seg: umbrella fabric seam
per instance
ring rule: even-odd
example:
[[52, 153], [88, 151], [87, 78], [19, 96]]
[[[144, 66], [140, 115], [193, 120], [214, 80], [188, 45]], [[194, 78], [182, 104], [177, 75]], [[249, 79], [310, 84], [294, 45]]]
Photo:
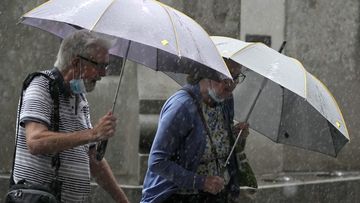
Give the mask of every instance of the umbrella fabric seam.
[[[214, 41], [211, 40], [213, 45], [216, 49], [219, 55], [221, 56], [222, 55], [218, 49], [217, 49], [215, 44]], [[222, 60], [225, 65], [226, 67], [226, 64], [224, 60]], [[233, 81], [232, 75], [231, 78]], [[194, 19], [189, 18], [192, 20]], [[201, 29], [203, 29], [202, 26]], [[204, 31], [207, 33], [205, 30]], [[219, 37], [221, 37], [220, 35]], [[209, 35], [209, 37], [210, 37], [210, 36]], [[230, 72], [229, 71], [229, 73], [230, 73]]]
[[282, 90], [282, 99], [281, 103], [282, 101], [280, 116], [280, 121], [278, 126], [278, 130], [276, 142], [279, 142], [280, 131], [281, 127], [281, 119], [283, 115], [284, 103], [284, 97], [285, 93], [284, 95], [285, 89], [281, 86], [280, 86]]
[[348, 130], [346, 126], [346, 124], [341, 111], [339, 106], [338, 105], [338, 104], [332, 94], [328, 89], [319, 79], [314, 76], [312, 77], [316, 79], [314, 80], [316, 80], [321, 84], [331, 97], [331, 98], [336, 105], [335, 105], [337, 110], [341, 117], [343, 124], [344, 122], [344, 127], [346, 131], [347, 135], [346, 136], [348, 139], [350, 143], [350, 137], [348, 135]]
[[337, 153], [336, 146], [334, 142], [333, 135], [332, 134], [330, 125], [333, 125], [328, 121], [329, 128], [330, 134], [330, 136], [333, 138], [331, 139], [334, 151], [335, 157], [337, 157]]
[[23, 15], [22, 15], [20, 19], [25, 17], [23, 16], [27, 16], [26, 15], [39, 7], [43, 6], [49, 3], [50, 2], [52, 1], [48, 1], [46, 2], [45, 2], [42, 4], [32, 9]]
[[306, 71], [306, 70], [303, 66], [297, 59], [290, 57], [288, 58], [290, 58], [296, 62], [301, 68], [302, 72], [303, 70], [304, 78], [304, 82], [305, 80], [304, 84], [305, 88], [304, 86], [304, 91], [305, 99], [307, 99], [307, 78], [306, 73], [309, 71]]
[[238, 50], [232, 54], [231, 54], [230, 58], [234, 56], [234, 55], [239, 53], [245, 50], [246, 49], [251, 48], [249, 47], [256, 46], [258, 44], [264, 44], [262, 43], [258, 42], [260, 43], [250, 43], [244, 47], [239, 50]]
[[[176, 42], [176, 48], [178, 53], [178, 57], [182, 58], [181, 57], [180, 49], [179, 46], [179, 42], [178, 44], [179, 40], [178, 37], [174, 24], [173, 20], [167, 8], [168, 7], [162, 6], [164, 5], [159, 3], [159, 7], [160, 5], [165, 11], [169, 17], [174, 33], [176, 41], [175, 44]], [[155, 2], [157, 2], [156, 0]]]
[[159, 66], [159, 56], [158, 58], [159, 53], [159, 49], [156, 48], [156, 58], [155, 71], [159, 71], [158, 64]]
[[106, 9], [104, 9], [103, 13], [102, 13], [91, 28], [90, 31], [93, 31], [96, 26], [102, 17], [105, 13], [115, 1], [116, 0], [112, 0], [112, 2], [108, 5]]

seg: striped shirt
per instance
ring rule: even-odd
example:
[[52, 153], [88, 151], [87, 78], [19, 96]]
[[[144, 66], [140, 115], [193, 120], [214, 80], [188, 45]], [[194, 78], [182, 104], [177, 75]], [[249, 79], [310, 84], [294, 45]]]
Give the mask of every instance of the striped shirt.
[[[20, 113], [20, 122], [14, 169], [14, 180], [17, 182], [22, 179], [32, 182], [43, 184], [50, 183], [54, 176], [54, 168], [50, 167], [53, 154], [48, 154], [34, 155], [30, 154], [26, 144], [24, 123], [29, 121], [38, 122], [51, 127], [51, 120], [53, 113], [53, 101], [50, 95], [49, 84], [49, 80], [43, 76], [39, 76], [34, 78], [27, 89], [23, 93], [23, 101]], [[89, 157], [88, 153], [89, 149], [89, 144], [62, 151], [60, 157], [59, 180], [62, 181], [61, 198], [62, 202], [88, 202], [88, 196], [90, 192], [90, 180]], [[78, 131], [93, 128], [90, 121], [89, 106], [84, 94], [76, 96], [65, 96], [60, 86], [59, 105], [59, 112], [60, 116], [59, 127], [59, 131], [64, 133]], [[43, 72], [53, 78], [55, 74], [59, 74], [62, 81], [63, 80], [58, 70], [54, 69], [53, 71], [48, 70]]]

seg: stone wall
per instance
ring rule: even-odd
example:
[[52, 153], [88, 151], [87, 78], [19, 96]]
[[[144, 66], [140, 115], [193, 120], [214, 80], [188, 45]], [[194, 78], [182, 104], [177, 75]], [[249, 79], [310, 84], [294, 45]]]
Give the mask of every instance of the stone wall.
[[239, 37], [240, 25], [240, 8], [241, 0], [224, 0], [220, 1], [214, 0], [204, 0], [188, 1], [184, 0], [180, 1], [174, 0], [161, 0], [165, 3], [184, 13], [195, 20], [198, 23], [211, 35], [219, 35], [237, 38]]
[[0, 58], [2, 74], [0, 76], [0, 90], [1, 94], [0, 105], [1, 114], [0, 121], [0, 143], [2, 143], [2, 147], [0, 147], [0, 173], [7, 173], [11, 168], [14, 145], [15, 126], [18, 100], [21, 90], [21, 85], [22, 81], [27, 74], [36, 70], [52, 68], [56, 55], [60, 40], [57, 38], [40, 30], [31, 28], [17, 23], [22, 14], [39, 4], [46, 1], [16, 1], [6, 0], [1, 2], [0, 7]]
[[360, 170], [360, 153], [359, 149], [360, 141], [359, 137], [360, 127], [359, 115], [360, 113], [360, 71], [359, 67], [360, 63], [359, 51], [360, 29], [359, 18], [360, 10], [360, 2], [357, 0], [339, 1], [333, 0], [308, 0], [304, 1], [288, 0], [286, 3], [286, 30], [285, 37], [288, 42], [285, 50], [287, 54], [300, 60], [308, 71], [320, 79], [328, 88], [332, 93], [342, 111], [345, 120], [350, 134], [351, 142], [346, 145], [339, 154], [337, 158], [333, 158], [320, 154], [292, 148], [286, 148], [284, 151], [284, 170], [292, 171], [301, 170]]

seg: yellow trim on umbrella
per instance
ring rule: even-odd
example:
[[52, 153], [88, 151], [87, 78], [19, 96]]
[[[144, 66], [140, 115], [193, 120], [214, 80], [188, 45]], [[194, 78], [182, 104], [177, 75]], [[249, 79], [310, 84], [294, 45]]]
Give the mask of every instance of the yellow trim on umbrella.
[[[227, 37], [221, 36], [212, 36], [209, 38], [218, 38], [226, 41], [224, 43], [228, 44], [230, 40], [234, 41], [238, 39], [233, 40], [235, 39]], [[213, 43], [217, 49], [220, 55], [224, 58], [230, 59], [234, 54], [231, 54], [231, 52], [229, 57], [222, 56], [224, 55], [221, 53], [228, 52], [230, 51], [226, 50], [225, 50], [221, 52], [220, 51], [217, 47], [217, 46], [213, 40], [212, 39]], [[246, 43], [248, 43], [247, 41]], [[251, 44], [250, 42], [249, 44]]]
[[[217, 51], [220, 57], [221, 55], [221, 54], [217, 48], [215, 44], [211, 39], [210, 36], [207, 31], [204, 30], [202, 26], [199, 25], [196, 21], [185, 14], [181, 12], [174, 8], [160, 2], [153, 0], [155, 2], [163, 6], [163, 7], [170, 8], [180, 13], [186, 17], [191, 21], [195, 23], [194, 24], [198, 25], [199, 29], [203, 30], [203, 32], [207, 34], [210, 41], [214, 48], [214, 50], [218, 50]], [[227, 68], [228, 67], [227, 66], [224, 60], [222, 60], [223, 65]], [[228, 75], [230, 75], [231, 77], [230, 71], [227, 69], [228, 71]], [[225, 75], [222, 73], [221, 73], [221, 74]], [[232, 77], [231, 78], [232, 80]]]
[[[278, 54], [280, 54], [295, 61], [301, 68], [304, 74], [304, 94], [305, 100], [307, 97], [307, 78], [306, 74], [307, 72], [305, 68], [303, 66], [298, 60], [280, 53]], [[263, 45], [271, 49], [272, 49], [263, 43], [259, 42], [252, 43], [250, 42], [244, 42], [249, 44], [240, 49], [235, 51], [236, 52], [231, 53], [229, 58], [231, 58], [235, 55], [238, 54], [243, 51], [251, 47], [259, 45]], [[220, 36], [216, 36], [214, 37], [222, 38], [226, 40], [230, 43], [232, 43], [228, 41], [233, 40], [234, 39]]]
[[234, 55], [239, 53], [245, 50], [246, 49], [247, 49], [258, 44], [264, 44], [260, 42], [255, 42], [257, 43], [250, 43], [244, 47], [236, 51], [232, 54], [231, 54], [230, 58], [234, 56]]
[[[335, 104], [336, 108], [338, 112], [341, 117], [342, 121], [344, 125], [344, 127], [346, 131], [346, 135], [344, 135], [349, 141], [350, 143], [350, 139], [347, 127], [341, 111], [339, 106], [338, 105], [338, 104], [332, 94], [328, 89], [319, 79], [314, 76], [312, 77], [314, 78], [324, 87], [325, 91], [327, 91], [331, 97], [333, 101]], [[342, 123], [338, 121], [337, 121], [336, 122], [337, 126], [339, 122], [340, 125]]]
[[100, 20], [105, 13], [109, 8], [115, 1], [116, 0], [112, 0], [112, 1], [103, 12], [95, 22], [93, 26], [89, 29], [89, 31], [93, 31], [93, 30]]
[[38, 6], [27, 12], [20, 17], [22, 18], [26, 15], [34, 10], [35, 10], [40, 7], [45, 5], [46, 4], [50, 3], [51, 1], [52, 0], [45, 2], [42, 4], [41, 4]]
[[[164, 4], [157, 2], [159, 1], [153, 1], [156, 3], [164, 9], [168, 15], [171, 23], [172, 25], [173, 30], [175, 38], [176, 47], [179, 58], [181, 58], [181, 55], [179, 46], [179, 42], [178, 35], [175, 28], [173, 20], [169, 12], [167, 7], [165, 6], [164, 5]], [[160, 42], [164, 45], [167, 45], [163, 43], [164, 40]]]
[[306, 76], [307, 71], [304, 67], [301, 62], [294, 58], [286, 56], [287, 55], [283, 55], [289, 58], [294, 60], [301, 68], [303, 70], [304, 76], [304, 81], [305, 79], [304, 86], [305, 86], [304, 91], [305, 99], [307, 99], [307, 74]]

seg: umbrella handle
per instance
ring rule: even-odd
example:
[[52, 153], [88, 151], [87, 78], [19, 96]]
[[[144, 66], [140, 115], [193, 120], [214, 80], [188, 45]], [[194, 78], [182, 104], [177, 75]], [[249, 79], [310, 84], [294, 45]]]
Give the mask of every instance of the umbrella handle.
[[[123, 74], [125, 67], [131, 42], [132, 41], [129, 41], [126, 52], [124, 58], [123, 56], [122, 66], [116, 92], [114, 98], [111, 112], [114, 113], [115, 108], [121, 84], [122, 78], [123, 78]], [[105, 154], [107, 146], [108, 140], [103, 140], [98, 143], [96, 149], [97, 152], [96, 157], [97, 160], [100, 161], [102, 160]]]
[[96, 157], [97, 160], [100, 161], [102, 160], [105, 154], [107, 146], [108, 140], [104, 140], [104, 141], [99, 142], [96, 149], [97, 150]]
[[283, 53], [282, 52], [286, 44], [286, 40], [285, 42], [284, 40], [279, 50], [278, 51], [279, 53]]
[[122, 79], [125, 65], [126, 61], [126, 58], [123, 58], [122, 66], [120, 74], [119, 82], [118, 83], [117, 88], [113, 101], [112, 108], [111, 112], [114, 113], [117, 100], [119, 91], [120, 89]]
[[241, 129], [238, 134], [236, 139], [228, 156], [224, 164], [224, 168], [226, 168], [227, 164], [229, 164], [229, 160], [234, 151], [237, 144], [240, 138], [241, 134], [243, 130], [244, 129]]

